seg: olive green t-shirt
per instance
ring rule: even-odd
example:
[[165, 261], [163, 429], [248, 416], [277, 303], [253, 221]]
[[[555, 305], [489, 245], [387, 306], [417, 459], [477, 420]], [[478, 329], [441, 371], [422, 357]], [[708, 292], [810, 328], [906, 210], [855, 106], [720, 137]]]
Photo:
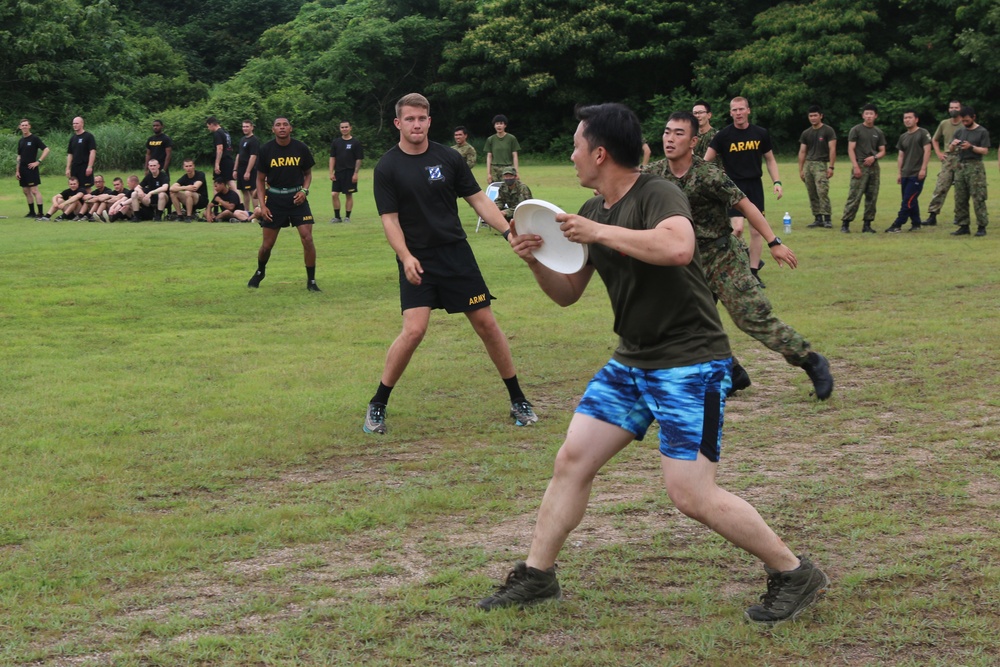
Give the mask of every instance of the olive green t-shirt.
[[829, 143], [836, 140], [836, 133], [834, 129], [828, 125], [823, 124], [820, 128], [816, 129], [811, 126], [801, 133], [799, 143], [807, 146], [807, 150], [805, 159], [809, 161], [828, 161], [830, 157], [829, 154]]
[[903, 160], [900, 170], [901, 177], [915, 177], [919, 175], [920, 168], [923, 164], [924, 147], [931, 145], [931, 136], [928, 131], [919, 127], [915, 132], [905, 132], [900, 135], [896, 148], [904, 153]]
[[932, 138], [938, 141], [938, 144], [942, 151], [947, 152], [954, 152], [951, 143], [957, 130], [963, 126], [960, 122], [956, 124], [952, 123], [950, 117], [940, 122], [938, 127]]
[[[968, 129], [963, 126], [956, 132], [954, 138], [963, 141], [968, 141], [974, 147], [981, 147], [990, 148], [990, 138], [989, 133], [983, 126], [979, 125], [974, 129]], [[982, 161], [983, 155], [974, 152], [971, 147], [968, 149], [959, 149], [959, 162]]]
[[[599, 244], [590, 244], [589, 260], [605, 283], [615, 316], [614, 330], [619, 336], [619, 344], [612, 358], [624, 365], [646, 369], [660, 369], [682, 367], [730, 357], [731, 353], [712, 295], [704, 276], [697, 250], [691, 263], [685, 266], [659, 266], [646, 263]], [[636, 230], [653, 229], [666, 218], [679, 215], [691, 220], [691, 213], [686, 198], [677, 186], [657, 176], [643, 173], [622, 199], [607, 209], [602, 195], [592, 198], [581, 207], [579, 214], [600, 223]]]
[[851, 128], [848, 139], [849, 142], [855, 142], [855, 155], [859, 165], [865, 158], [877, 155], [881, 146], [886, 146], [886, 139], [884, 133], [877, 127], [868, 128], [863, 124], [859, 124]]
[[491, 164], [494, 166], [508, 166], [513, 164], [513, 153], [521, 151], [518, 141], [514, 135], [507, 133], [502, 138], [497, 135], [493, 135], [487, 138], [484, 149], [487, 154], [492, 154], [492, 159]]

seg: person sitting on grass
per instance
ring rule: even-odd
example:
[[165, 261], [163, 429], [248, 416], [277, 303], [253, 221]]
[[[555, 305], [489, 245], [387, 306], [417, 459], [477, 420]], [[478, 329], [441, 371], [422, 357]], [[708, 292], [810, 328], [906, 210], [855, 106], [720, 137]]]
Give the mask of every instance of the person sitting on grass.
[[163, 217], [163, 212], [167, 204], [170, 185], [168, 176], [161, 171], [159, 162], [154, 159], [147, 164], [149, 171], [132, 193], [132, 207], [133, 213], [130, 221], [137, 222], [144, 220], [162, 221]]
[[176, 221], [193, 222], [198, 210], [208, 208], [208, 198], [207, 183], [205, 173], [196, 170], [193, 159], [184, 159], [183, 164], [184, 173], [177, 182], [170, 186], [170, 196], [176, 215]]
[[121, 178], [116, 178], [114, 184], [116, 193], [110, 201], [106, 212], [107, 216], [101, 216], [107, 222], [113, 222], [117, 220], [129, 219], [132, 214], [131, 202], [132, 194], [139, 184], [139, 178], [134, 175], [127, 176], [127, 187], [120, 187], [121, 183]]
[[80, 187], [78, 178], [74, 176], [68, 177], [68, 188], [54, 196], [52, 200], [52, 205], [47, 213], [36, 219], [40, 221], [49, 221], [58, 209], [63, 214], [55, 220], [70, 220], [80, 206], [84, 192]]
[[239, 193], [230, 189], [228, 179], [218, 176], [214, 181], [214, 187], [215, 193], [212, 200], [205, 210], [205, 215], [207, 222], [248, 222], [251, 218], [250, 214], [246, 211]]
[[106, 187], [103, 175], [97, 174], [94, 177], [94, 186], [89, 194], [85, 194], [82, 198], [82, 204], [75, 219], [93, 222], [100, 220], [99, 214], [101, 204], [106, 202], [109, 198], [115, 194], [114, 190]]

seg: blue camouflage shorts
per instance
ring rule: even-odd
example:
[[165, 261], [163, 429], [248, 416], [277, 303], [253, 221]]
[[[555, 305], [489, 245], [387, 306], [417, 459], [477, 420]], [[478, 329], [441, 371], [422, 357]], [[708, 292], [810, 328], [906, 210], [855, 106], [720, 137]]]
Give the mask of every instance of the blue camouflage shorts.
[[682, 367], [665, 369], [645, 369], [630, 367], [611, 359], [590, 381], [576, 411], [633, 433], [637, 440], [642, 440], [654, 418], [660, 425], [660, 452], [671, 459], [696, 460], [699, 452], [714, 463], [720, 459], [726, 393], [731, 386], [732, 358]]

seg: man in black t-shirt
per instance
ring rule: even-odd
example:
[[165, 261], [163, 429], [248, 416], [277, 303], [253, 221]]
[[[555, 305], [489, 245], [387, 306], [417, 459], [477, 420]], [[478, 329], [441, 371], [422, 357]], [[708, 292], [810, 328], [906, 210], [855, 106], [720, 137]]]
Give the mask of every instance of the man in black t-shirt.
[[[19, 126], [23, 136], [18, 143], [15, 176], [18, 180], [27, 201], [29, 209], [25, 217], [34, 218], [43, 214], [43, 201], [38, 187], [41, 182], [39, 167], [41, 163], [49, 154], [49, 149], [42, 140], [31, 132], [31, 123], [26, 119], [21, 119]], [[43, 151], [39, 157], [39, 150]]]
[[252, 210], [258, 197], [256, 189], [257, 171], [257, 163], [260, 146], [258, 138], [253, 134], [255, 124], [246, 118], [242, 123], [243, 137], [240, 141], [234, 168], [233, 176], [237, 184], [237, 191], [242, 194], [244, 205], [247, 210]]
[[133, 216], [132, 207], [132, 195], [139, 185], [139, 178], [135, 175], [129, 175], [125, 184], [123, 186], [120, 178], [116, 178], [113, 183], [116, 194], [112, 199], [107, 211], [107, 217], [102, 217], [107, 222], [112, 222], [122, 219], [129, 219]]
[[248, 282], [248, 287], [258, 288], [265, 276], [266, 266], [280, 230], [291, 225], [298, 231], [303, 247], [305, 265], [307, 276], [307, 291], [320, 292], [315, 279], [316, 251], [312, 233], [314, 220], [307, 198], [312, 179], [312, 171], [315, 161], [309, 148], [302, 142], [290, 137], [293, 129], [287, 118], [278, 116], [271, 127], [275, 138], [261, 146], [258, 159], [257, 192], [261, 199], [260, 212], [260, 223], [263, 239], [258, 254], [258, 269]]
[[430, 125], [429, 102], [421, 95], [413, 92], [397, 101], [395, 124], [401, 140], [381, 157], [374, 171], [375, 200], [387, 240], [396, 253], [403, 329], [389, 348], [379, 387], [369, 403], [363, 428], [368, 433], [386, 434], [385, 415], [389, 396], [426, 332], [432, 309], [443, 308], [450, 313], [464, 313], [483, 342], [508, 391], [511, 416], [519, 427], [538, 421], [532, 407], [521, 391], [507, 340], [497, 324], [490, 305], [492, 299], [467, 240], [458, 213], [456, 197], [464, 198], [482, 219], [508, 239], [511, 228], [494, 203], [481, 190], [464, 159], [457, 151], [427, 139]]
[[81, 204], [74, 219], [79, 220], [87, 220], [91, 222], [96, 222], [100, 220], [101, 205], [106, 203], [115, 193], [115, 191], [106, 187], [103, 175], [99, 174], [95, 174], [94, 179], [94, 185], [91, 191], [83, 196], [81, 200]]
[[49, 221], [54, 213], [58, 210], [62, 211], [62, 215], [55, 220], [70, 220], [78, 208], [84, 194], [85, 194], [79, 185], [79, 180], [74, 176], [68, 177], [68, 188], [53, 196], [52, 205], [47, 213], [35, 219], [39, 221]]
[[149, 172], [132, 192], [132, 205], [133, 213], [131, 221], [136, 222], [143, 220], [161, 221], [163, 217], [163, 212], [169, 199], [170, 182], [166, 175], [161, 172], [159, 162], [151, 159], [147, 165]]
[[213, 136], [214, 154], [214, 176], [221, 175], [231, 179], [230, 188], [236, 190], [237, 184], [233, 176], [235, 166], [232, 141], [228, 131], [221, 127], [216, 117], [211, 116], [206, 119], [206, 126]]
[[[342, 136], [334, 140], [331, 145], [329, 163], [329, 177], [332, 183], [332, 200], [334, 211], [334, 216], [331, 223], [350, 222], [353, 205], [353, 193], [357, 192], [358, 177], [363, 158], [363, 149], [360, 141], [352, 136], [351, 123], [342, 120], [339, 127]], [[339, 196], [342, 191], [345, 195], [345, 216], [342, 221], [340, 214], [340, 200]]]
[[146, 142], [146, 152], [144, 164], [144, 171], [148, 173], [148, 164], [150, 160], [154, 159], [158, 161], [161, 167], [161, 171], [169, 180], [169, 167], [172, 156], [172, 139], [163, 132], [163, 124], [161, 120], [154, 120], [152, 124], [153, 135], [148, 138]]
[[84, 118], [75, 116], [72, 123], [74, 133], [70, 139], [67, 153], [66, 172], [66, 177], [76, 176], [81, 189], [86, 193], [93, 184], [93, 171], [96, 159], [96, 141], [94, 135], [84, 130]]
[[208, 204], [208, 194], [205, 172], [197, 171], [193, 159], [184, 159], [183, 164], [184, 174], [170, 188], [169, 192], [178, 221], [193, 222], [197, 211], [206, 208]]
[[[773, 183], [773, 190], [779, 200], [783, 194], [777, 162], [774, 156], [768, 131], [762, 127], [749, 123], [751, 111], [747, 98], [735, 96], [730, 103], [730, 112], [733, 122], [719, 130], [710, 143], [704, 159], [710, 163], [718, 155], [728, 176], [763, 214], [765, 210], [764, 190], [761, 180], [762, 175], [761, 160], [766, 162], [768, 171]], [[762, 266], [763, 237], [751, 226], [749, 248], [751, 271], [763, 288], [764, 284], [757, 273]], [[738, 210], [730, 209], [730, 216], [735, 236], [741, 236], [745, 220]]]
[[239, 193], [229, 189], [227, 180], [221, 176], [214, 181], [214, 195], [205, 212], [206, 222], [221, 222], [225, 221], [236, 222], [246, 222], [250, 220], [250, 215], [244, 208]]

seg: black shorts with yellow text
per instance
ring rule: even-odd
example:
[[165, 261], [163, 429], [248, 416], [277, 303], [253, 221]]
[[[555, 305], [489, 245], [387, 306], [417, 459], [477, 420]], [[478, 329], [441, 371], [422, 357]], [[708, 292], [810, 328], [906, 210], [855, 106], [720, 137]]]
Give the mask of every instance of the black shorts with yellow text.
[[402, 263], [397, 257], [400, 287], [401, 311], [419, 307], [428, 307], [432, 309], [444, 309], [449, 313], [468, 312], [489, 306], [494, 297], [486, 285], [471, 248], [466, 239], [459, 242], [425, 249], [411, 249], [412, 254], [419, 260], [423, 271], [420, 285], [413, 285], [407, 280]]
[[262, 219], [258, 222], [262, 228], [279, 229], [290, 226], [295, 227], [302, 225], [313, 225], [314, 219], [307, 199], [300, 205], [294, 204], [294, 193], [288, 194], [275, 194], [267, 193], [264, 202], [271, 215], [271, 222]]

